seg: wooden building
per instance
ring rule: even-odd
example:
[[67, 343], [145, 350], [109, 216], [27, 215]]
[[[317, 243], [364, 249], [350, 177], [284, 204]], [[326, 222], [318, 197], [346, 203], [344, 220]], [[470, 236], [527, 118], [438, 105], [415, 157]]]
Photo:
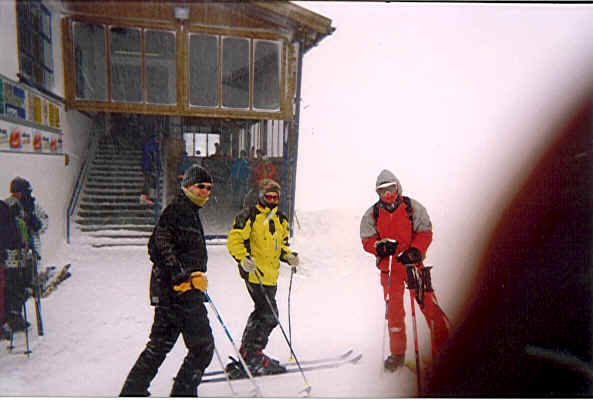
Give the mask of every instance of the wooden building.
[[165, 0], [111, 1], [62, 0], [63, 16], [61, 20], [64, 80], [64, 103], [66, 109], [103, 116], [107, 134], [137, 146], [150, 134], [157, 134], [161, 139], [164, 180], [164, 202], [169, 201], [177, 189], [175, 168], [185, 150], [191, 162], [200, 162], [215, 176], [214, 207], [218, 209], [216, 216], [205, 210], [207, 222], [217, 234], [225, 235], [244, 196], [236, 193], [230, 174], [232, 164], [245, 150], [250, 158], [251, 167], [255, 167], [254, 153], [261, 150], [276, 169], [276, 178], [283, 186], [281, 209], [293, 220], [298, 146], [301, 71], [304, 54], [333, 32], [330, 19], [287, 1], [225, 1], [217, 2], [192, 0], [170, 1]]

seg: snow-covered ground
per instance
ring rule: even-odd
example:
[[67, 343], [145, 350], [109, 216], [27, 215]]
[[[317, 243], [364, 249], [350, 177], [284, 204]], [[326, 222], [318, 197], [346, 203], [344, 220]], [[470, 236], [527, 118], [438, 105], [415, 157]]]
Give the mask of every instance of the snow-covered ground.
[[[148, 281], [151, 267], [145, 246], [102, 248], [94, 248], [74, 239], [75, 244], [59, 249], [55, 264], [71, 263], [72, 277], [64, 282], [54, 293], [43, 301], [45, 336], [38, 337], [34, 329], [30, 329], [31, 357], [24, 356], [24, 334], [16, 335], [16, 350], [9, 354], [3, 341], [0, 351], [0, 396], [117, 396], [127, 374], [147, 341], [154, 310], [148, 305]], [[414, 396], [416, 388], [415, 375], [405, 368], [393, 375], [382, 372], [384, 307], [374, 258], [362, 252], [358, 234], [360, 216], [363, 211], [329, 210], [302, 213], [298, 211], [292, 247], [301, 254], [302, 270], [293, 277], [291, 297], [291, 329], [294, 349], [299, 360], [331, 356], [351, 348], [363, 353], [360, 363], [329, 370], [305, 372], [313, 397], [375, 397]], [[209, 249], [209, 293], [237, 345], [252, 305], [237, 271], [236, 265], [223, 245], [211, 245]], [[265, 397], [298, 397], [305, 384], [299, 373], [257, 379]], [[150, 389], [153, 396], [161, 397], [169, 394], [172, 381], [186, 352], [181, 338], [162, 366]], [[283, 266], [278, 284], [278, 300], [281, 322], [288, 334], [287, 304], [290, 270]], [[228, 355], [234, 355], [233, 348], [210, 307], [209, 314], [217, 349], [226, 364]], [[286, 362], [291, 355], [280, 329], [275, 328], [265, 352]], [[232, 394], [226, 382], [200, 385], [199, 394], [205, 397], [228, 397]], [[235, 382], [232, 387], [239, 396], [253, 396], [253, 386], [247, 381]], [[422, 355], [428, 357], [425, 320], [419, 319]], [[413, 359], [410, 313], [408, 311], [408, 358]], [[220, 365], [215, 354], [209, 369], [219, 369]], [[438, 294], [440, 276], [432, 276]], [[34, 316], [33, 304], [29, 304], [29, 315]]]

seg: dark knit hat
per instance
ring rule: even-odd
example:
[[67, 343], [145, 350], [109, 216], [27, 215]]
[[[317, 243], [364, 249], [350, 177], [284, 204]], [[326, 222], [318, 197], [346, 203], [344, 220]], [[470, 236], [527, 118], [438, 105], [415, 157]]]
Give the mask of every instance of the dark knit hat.
[[13, 193], [24, 193], [31, 192], [32, 190], [30, 183], [25, 179], [21, 177], [16, 177], [11, 181], [10, 186], [10, 192]]
[[184, 187], [188, 187], [194, 184], [205, 182], [212, 183], [212, 179], [210, 174], [203, 168], [198, 165], [194, 165], [185, 171], [181, 184]]
[[271, 192], [275, 192], [279, 194], [280, 194], [281, 190], [281, 186], [275, 181], [271, 179], [263, 179], [259, 184], [259, 198], [262, 199], [265, 194]]

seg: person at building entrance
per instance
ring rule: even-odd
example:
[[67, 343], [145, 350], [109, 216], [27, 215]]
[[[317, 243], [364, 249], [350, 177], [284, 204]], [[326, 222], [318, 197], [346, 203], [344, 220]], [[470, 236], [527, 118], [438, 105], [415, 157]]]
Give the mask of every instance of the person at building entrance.
[[[285, 262], [295, 269], [299, 263], [298, 255], [290, 249], [288, 241], [289, 233], [288, 219], [278, 209], [281, 190], [280, 185], [272, 180], [265, 180], [260, 183], [258, 203], [252, 207], [244, 209], [235, 217], [234, 224], [228, 235], [227, 248], [232, 257], [237, 261], [240, 277], [244, 280], [248, 292], [254, 304], [254, 310], [250, 315], [243, 333], [241, 346], [239, 350], [247, 365], [253, 375], [267, 375], [285, 372], [285, 368], [279, 362], [263, 353], [272, 330], [277, 326], [278, 307], [276, 301], [277, 281], [279, 274], [279, 261]], [[247, 375], [240, 363], [232, 362], [225, 367], [232, 379]]]
[[157, 136], [151, 136], [144, 145], [142, 157], [142, 170], [144, 178], [144, 182], [140, 199], [141, 204], [153, 204], [155, 195], [155, 191], [156, 179], [158, 174], [159, 158], [159, 141]]
[[[406, 266], [411, 264], [420, 267], [433, 237], [431, 220], [424, 206], [417, 201], [402, 195], [402, 186], [394, 174], [388, 170], [382, 170], [378, 176], [376, 182], [376, 192], [380, 199], [364, 213], [360, 225], [360, 235], [364, 251], [376, 256], [376, 265], [380, 272], [380, 282], [382, 286], [387, 309], [386, 314], [389, 334], [390, 354], [385, 361], [385, 369], [392, 372], [404, 365], [406, 345], [405, 315], [403, 298], [407, 276]], [[448, 329], [446, 316], [437, 304], [435, 293], [431, 291], [426, 293], [421, 309], [431, 329], [432, 347], [436, 355], [448, 338]]]
[[210, 363], [214, 352], [214, 341], [205, 305], [208, 282], [206, 277], [208, 257], [203, 228], [199, 212], [209, 198], [212, 190], [212, 179], [209, 173], [199, 166], [194, 165], [185, 172], [182, 182], [182, 189], [162, 213], [149, 240], [148, 251], [153, 264], [150, 280], [150, 302], [154, 308], [154, 321], [151, 329], [148, 343], [129, 373], [119, 396], [149, 396], [148, 389], [159, 368], [181, 334], [187, 349], [187, 354], [174, 380], [170, 396], [197, 396], [198, 388], [204, 371]]
[[247, 151], [243, 150], [240, 153], [240, 158], [233, 161], [231, 168], [231, 179], [233, 198], [233, 204], [241, 204], [248, 191], [249, 181], [251, 170], [249, 165]]

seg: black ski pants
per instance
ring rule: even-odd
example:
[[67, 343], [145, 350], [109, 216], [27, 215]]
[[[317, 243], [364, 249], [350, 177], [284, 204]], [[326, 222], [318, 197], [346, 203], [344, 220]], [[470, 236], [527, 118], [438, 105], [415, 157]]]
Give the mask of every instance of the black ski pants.
[[190, 305], [184, 305], [156, 306], [154, 320], [150, 334], [150, 340], [132, 368], [123, 386], [120, 396], [149, 396], [148, 388], [161, 365], [181, 334], [188, 352], [178, 372], [170, 396], [197, 396], [197, 387], [201, 380], [203, 372], [211, 362], [214, 350], [214, 341], [205, 306], [201, 301]]
[[[250, 351], [256, 351], [263, 350], [267, 345], [269, 336], [278, 323], [275, 315], [278, 315], [278, 309], [275, 297], [276, 296], [277, 286], [270, 286], [255, 284], [245, 280], [248, 291], [254, 303], [254, 310], [249, 316], [242, 338], [242, 349]], [[273, 310], [270, 308], [266, 296], [270, 300]]]

